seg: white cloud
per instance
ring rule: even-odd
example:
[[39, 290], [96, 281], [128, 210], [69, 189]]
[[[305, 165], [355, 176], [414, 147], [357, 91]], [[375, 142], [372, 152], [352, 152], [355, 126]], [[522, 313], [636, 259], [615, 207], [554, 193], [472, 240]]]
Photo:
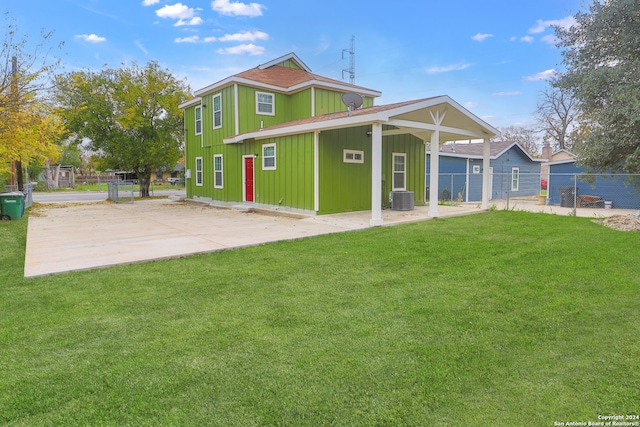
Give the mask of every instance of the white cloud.
[[204, 22], [202, 18], [196, 16], [187, 21], [180, 19], [173, 25], [177, 27], [180, 26], [195, 26], [203, 24]]
[[179, 38], [174, 39], [174, 42], [177, 43], [198, 43], [200, 39], [199, 40], [199, 36], [195, 35], [194, 36]]
[[528, 36], [525, 36], [520, 39], [522, 42], [531, 43], [534, 41], [534, 38], [530, 36], [526, 35]]
[[429, 74], [433, 74], [449, 72], [454, 71], [460, 71], [470, 67], [472, 65], [470, 64], [453, 64], [455, 65], [451, 65], [439, 67], [430, 67], [425, 71]]
[[218, 41], [225, 42], [233, 41], [234, 42], [243, 42], [248, 41], [252, 42], [258, 40], [269, 40], [269, 34], [259, 31], [250, 32], [246, 31], [242, 32], [233, 34], [227, 34], [222, 37], [218, 38]]
[[558, 20], [538, 20], [535, 26], [528, 30], [530, 34], [536, 34], [544, 32], [547, 28], [552, 27], [559, 27], [565, 29], [567, 29], [576, 24], [575, 18], [572, 16], [568, 16]]
[[522, 92], [516, 91], [508, 91], [504, 92], [498, 92], [492, 93], [492, 96], [506, 97], [511, 96], [518, 96], [522, 95]]
[[216, 37], [205, 37], [203, 40], [204, 43], [208, 43], [215, 42], [218, 40]]
[[155, 4], [159, 3], [160, 0], [143, 0], [142, 3], [142, 5], [146, 7], [147, 6], [155, 5]]
[[553, 45], [555, 45], [558, 40], [556, 36], [554, 35], [546, 35], [541, 38], [541, 40], [544, 42]]
[[105, 42], [107, 39], [105, 37], [97, 36], [96, 34], [92, 34], [88, 35], [86, 34], [82, 34], [73, 36], [77, 39], [83, 40], [87, 42], [94, 43], [98, 43]]
[[478, 106], [479, 105], [478, 102], [471, 101], [467, 101], [469, 102], [464, 103], [464, 107], [468, 109], [470, 109]]
[[493, 37], [493, 34], [484, 34], [478, 33], [472, 37], [470, 38], [475, 41], [482, 42], [488, 38], [491, 37]]
[[550, 69], [530, 76], [525, 76], [523, 80], [533, 82], [538, 81], [546, 81], [551, 80], [557, 76], [558, 72], [554, 69]]
[[189, 7], [180, 3], [172, 5], [166, 5], [160, 9], [156, 10], [156, 15], [161, 18], [186, 19], [192, 19], [195, 15], [195, 9]]
[[217, 50], [217, 53], [227, 55], [225, 54], [234, 55], [241, 55], [245, 54], [254, 55], [259, 55], [263, 54], [265, 50], [264, 47], [258, 46], [251, 44], [242, 44], [237, 46], [228, 48], [221, 49]]
[[247, 4], [240, 2], [235, 2], [228, 0], [212, 0], [211, 6], [213, 10], [223, 15], [256, 17], [262, 15], [262, 11], [266, 6], [256, 3]]

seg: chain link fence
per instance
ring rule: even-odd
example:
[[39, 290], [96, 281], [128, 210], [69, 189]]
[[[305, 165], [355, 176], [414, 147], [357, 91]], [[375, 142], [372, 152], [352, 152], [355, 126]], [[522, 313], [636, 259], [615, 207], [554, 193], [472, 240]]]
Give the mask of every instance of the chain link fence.
[[[507, 210], [513, 200], [527, 200], [546, 205], [573, 208], [640, 210], [640, 174], [620, 174], [552, 173], [543, 175], [539, 173], [495, 173], [490, 175], [490, 198], [492, 202], [500, 201], [506, 203]], [[479, 203], [482, 199], [482, 174], [474, 173], [446, 173], [439, 175], [438, 201], [442, 203]], [[427, 186], [426, 200], [429, 200], [429, 192], [434, 191]]]

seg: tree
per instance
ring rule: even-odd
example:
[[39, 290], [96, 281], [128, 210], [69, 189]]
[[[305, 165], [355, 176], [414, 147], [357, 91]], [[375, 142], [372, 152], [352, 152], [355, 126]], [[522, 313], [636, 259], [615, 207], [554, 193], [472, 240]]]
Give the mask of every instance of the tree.
[[148, 197], [152, 173], [160, 167], [173, 167], [181, 155], [183, 135], [183, 118], [179, 105], [191, 96], [185, 83], [174, 78], [168, 70], [163, 69], [155, 62], [150, 62], [144, 68], [134, 64], [130, 67], [118, 69], [104, 69], [98, 72], [89, 71], [70, 73], [58, 76], [56, 88], [56, 97], [67, 127], [75, 140], [86, 138], [90, 140], [89, 148], [103, 158], [105, 166], [135, 173], [139, 181], [141, 196]]
[[541, 129], [544, 133], [543, 140], [550, 143], [554, 150], [573, 149], [575, 135], [574, 130], [578, 117], [578, 113], [575, 107], [575, 101], [566, 90], [552, 86], [541, 92], [536, 111]]
[[538, 146], [539, 139], [537, 135], [537, 130], [520, 126], [509, 126], [505, 127], [499, 128], [501, 135], [493, 139], [495, 141], [499, 141], [516, 142], [533, 157], [538, 156]]
[[594, 171], [601, 172], [607, 171], [633, 173], [640, 173], [640, 10], [637, 0], [608, 0], [604, 2], [595, 0], [588, 10], [575, 15], [576, 24], [567, 29], [556, 28], [556, 34], [559, 40], [558, 45], [563, 51], [563, 61], [567, 70], [556, 82], [556, 86], [568, 91], [575, 100], [582, 115], [579, 126], [581, 136], [577, 142], [576, 151], [579, 155], [579, 162]]
[[31, 161], [41, 161], [47, 158], [55, 159], [60, 151], [55, 144], [59, 139], [63, 130], [61, 122], [57, 120], [44, 96], [46, 92], [48, 79], [57, 64], [56, 60], [43, 51], [51, 40], [52, 33], [42, 33], [40, 43], [34, 47], [32, 51], [28, 52], [28, 36], [18, 37], [18, 29], [5, 13], [5, 32], [0, 53], [0, 174], [6, 174], [15, 166], [19, 190], [23, 188], [22, 175], [22, 162], [28, 165]]

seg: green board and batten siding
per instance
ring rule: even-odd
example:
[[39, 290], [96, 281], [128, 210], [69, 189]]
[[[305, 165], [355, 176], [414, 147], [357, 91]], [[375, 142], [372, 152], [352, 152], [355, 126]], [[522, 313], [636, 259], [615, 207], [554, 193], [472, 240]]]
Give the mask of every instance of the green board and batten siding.
[[[326, 214], [351, 211], [371, 210], [371, 151], [370, 125], [350, 128], [327, 131], [320, 133], [319, 161], [320, 177], [320, 201], [319, 214]], [[383, 137], [382, 193], [383, 205], [388, 205], [389, 194], [392, 190], [392, 153], [405, 153], [407, 161], [406, 170], [406, 187], [408, 191], [413, 191], [416, 205], [424, 204], [424, 185], [425, 149], [423, 141], [409, 135]], [[364, 163], [344, 163], [344, 149], [362, 151], [364, 155]]]

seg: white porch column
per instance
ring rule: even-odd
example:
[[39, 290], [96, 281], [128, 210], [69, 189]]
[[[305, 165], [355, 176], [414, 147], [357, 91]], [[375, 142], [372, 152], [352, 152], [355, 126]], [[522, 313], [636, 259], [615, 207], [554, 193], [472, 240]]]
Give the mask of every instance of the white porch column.
[[370, 226], [383, 226], [382, 213], [382, 131], [382, 123], [373, 123], [372, 126], [372, 181], [372, 202]]
[[490, 169], [490, 138], [485, 138], [483, 142], [483, 166], [482, 189], [482, 200], [481, 209], [488, 209], [491, 191], [490, 184], [491, 184]]
[[439, 217], [438, 202], [438, 193], [439, 183], [438, 179], [439, 175], [439, 157], [440, 133], [437, 126], [436, 129], [431, 135], [430, 146], [430, 187], [429, 208], [428, 215], [435, 218]]
[[314, 180], [314, 211], [317, 213], [319, 210], [319, 136], [320, 132], [315, 130], [314, 135], [314, 174], [313, 172]]

